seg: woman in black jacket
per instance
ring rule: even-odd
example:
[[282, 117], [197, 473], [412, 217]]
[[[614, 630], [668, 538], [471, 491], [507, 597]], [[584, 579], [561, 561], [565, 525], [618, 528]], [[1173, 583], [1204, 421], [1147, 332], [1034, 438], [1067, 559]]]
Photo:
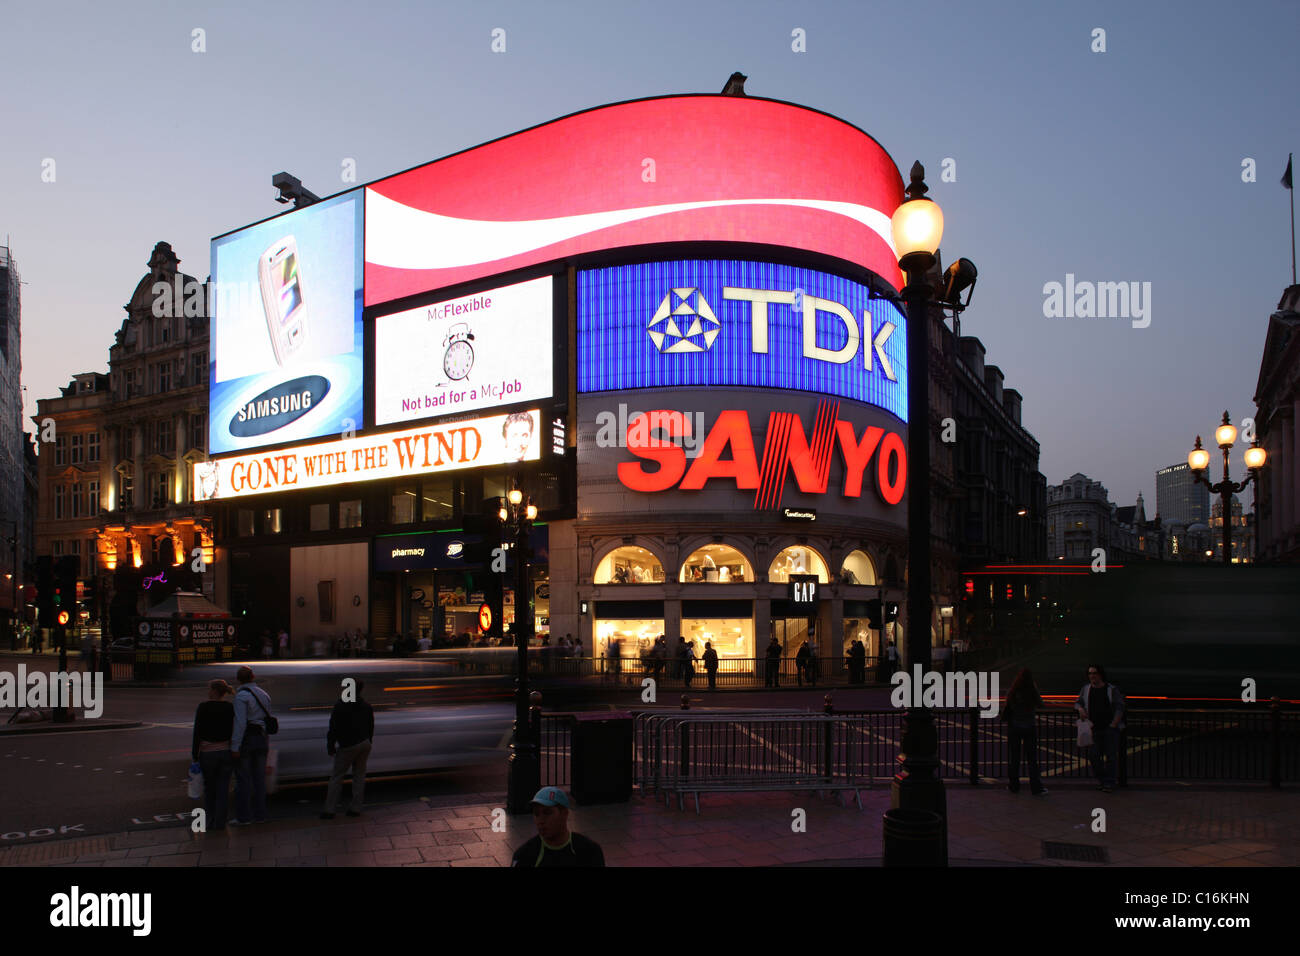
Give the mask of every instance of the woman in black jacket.
[[192, 760], [200, 764], [203, 776], [206, 823], [208, 831], [225, 830], [229, 798], [229, 791], [234, 765], [231, 755], [231, 739], [234, 721], [233, 703], [228, 698], [232, 693], [231, 687], [222, 679], [209, 682], [209, 699], [199, 704], [195, 718], [192, 747]]
[[1020, 788], [1020, 768], [1022, 746], [1025, 752], [1030, 780], [1031, 790], [1034, 795], [1042, 795], [1048, 792], [1042, 783], [1037, 754], [1035, 712], [1044, 705], [1041, 696], [1035, 684], [1030, 669], [1021, 669], [1008, 692], [1003, 715], [1008, 727], [1009, 751], [1008, 756], [1009, 782], [1006, 788], [1013, 793], [1018, 793]]

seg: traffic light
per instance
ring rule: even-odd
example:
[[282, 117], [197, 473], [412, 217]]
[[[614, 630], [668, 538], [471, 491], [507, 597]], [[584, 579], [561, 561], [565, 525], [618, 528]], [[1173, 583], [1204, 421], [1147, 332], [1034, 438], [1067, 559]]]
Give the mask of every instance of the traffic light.
[[882, 602], [879, 598], [866, 601], [867, 611], [867, 617], [870, 628], [875, 629], [880, 629], [881, 625], [882, 607]]
[[77, 581], [80, 564], [79, 557], [72, 555], [63, 555], [56, 559], [54, 571], [54, 593], [55, 607], [65, 609], [75, 618], [77, 598]]
[[37, 605], [41, 626], [48, 626], [54, 616], [54, 594], [53, 561], [51, 557], [47, 555], [37, 557], [35, 561], [35, 577], [37, 585]]

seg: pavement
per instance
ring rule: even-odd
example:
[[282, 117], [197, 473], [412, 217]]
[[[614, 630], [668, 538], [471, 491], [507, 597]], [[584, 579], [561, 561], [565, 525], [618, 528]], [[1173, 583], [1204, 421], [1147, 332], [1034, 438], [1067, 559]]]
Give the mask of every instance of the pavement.
[[[1300, 866], [1300, 796], [1296, 791], [1249, 787], [1189, 788], [1185, 786], [1126, 788], [1107, 795], [1082, 785], [1059, 785], [1044, 797], [1008, 793], [1001, 785], [947, 785], [950, 866], [1182, 867]], [[11, 847], [0, 851], [0, 866], [151, 867], [274, 866], [507, 866], [515, 848], [536, 833], [530, 817], [505, 815], [503, 795], [473, 794], [406, 801], [369, 809], [359, 818], [291, 818], [209, 834], [193, 834], [183, 825]], [[853, 800], [805, 793], [704, 794], [698, 816], [690, 799], [685, 810], [636, 794], [628, 803], [575, 807], [570, 826], [601, 843], [608, 865], [623, 867], [710, 866], [879, 866], [882, 849], [882, 812], [891, 806], [888, 786], [861, 791], [863, 810]], [[1048, 858], [1047, 841], [1099, 849], [1105, 863]]]

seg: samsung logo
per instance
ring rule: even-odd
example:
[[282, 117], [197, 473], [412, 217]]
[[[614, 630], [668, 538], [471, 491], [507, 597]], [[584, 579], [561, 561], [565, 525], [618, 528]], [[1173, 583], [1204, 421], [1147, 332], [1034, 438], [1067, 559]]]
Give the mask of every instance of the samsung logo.
[[331, 387], [329, 381], [321, 376], [305, 376], [281, 384], [265, 391], [242, 406], [231, 421], [229, 429], [232, 436], [243, 437], [262, 435], [286, 426], [306, 414], [325, 397]]

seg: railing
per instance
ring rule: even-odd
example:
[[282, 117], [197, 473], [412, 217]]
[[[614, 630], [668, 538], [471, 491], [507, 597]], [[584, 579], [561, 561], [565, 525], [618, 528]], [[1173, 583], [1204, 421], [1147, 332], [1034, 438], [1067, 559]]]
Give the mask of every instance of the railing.
[[[841, 657], [819, 658], [807, 669], [799, 668], [795, 659], [787, 657], [781, 659], [774, 672], [766, 658], [747, 659], [729, 658], [720, 659], [715, 681], [717, 688], [752, 688], [802, 686], [849, 686], [851, 674]], [[589, 659], [593, 673], [605, 682], [638, 684], [646, 677], [654, 678], [659, 684], [696, 688], [709, 686], [708, 673], [700, 660], [689, 666], [678, 660], [656, 661], [650, 658], [625, 658], [620, 659], [606, 658]], [[876, 683], [882, 679], [879, 657], [866, 658], [864, 670], [865, 683]]]
[[[633, 718], [634, 773], [637, 786], [645, 793], [666, 789], [681, 793], [687, 782], [712, 781], [711, 789], [757, 789], [767, 780], [766, 789], [781, 790], [789, 781], [824, 781], [824, 789], [852, 788], [862, 781], [886, 781], [898, 770], [904, 712], [891, 709], [820, 714], [664, 711], [636, 713]], [[1300, 712], [1262, 703], [1254, 707], [1225, 710], [1128, 710], [1126, 731], [1121, 735], [1118, 780], [1122, 786], [1128, 781], [1216, 781], [1266, 784], [1275, 787], [1300, 780]], [[1007, 725], [1000, 719], [985, 719], [977, 709], [933, 710], [938, 739], [939, 775], [948, 780], [962, 779], [971, 784], [1005, 779], [1008, 771]], [[1038, 712], [1036, 749], [1044, 782], [1091, 780], [1092, 771], [1087, 752], [1077, 747], [1074, 711], [1059, 709]], [[572, 716], [551, 715], [543, 724], [543, 781], [564, 787], [568, 782], [568, 743]]]

